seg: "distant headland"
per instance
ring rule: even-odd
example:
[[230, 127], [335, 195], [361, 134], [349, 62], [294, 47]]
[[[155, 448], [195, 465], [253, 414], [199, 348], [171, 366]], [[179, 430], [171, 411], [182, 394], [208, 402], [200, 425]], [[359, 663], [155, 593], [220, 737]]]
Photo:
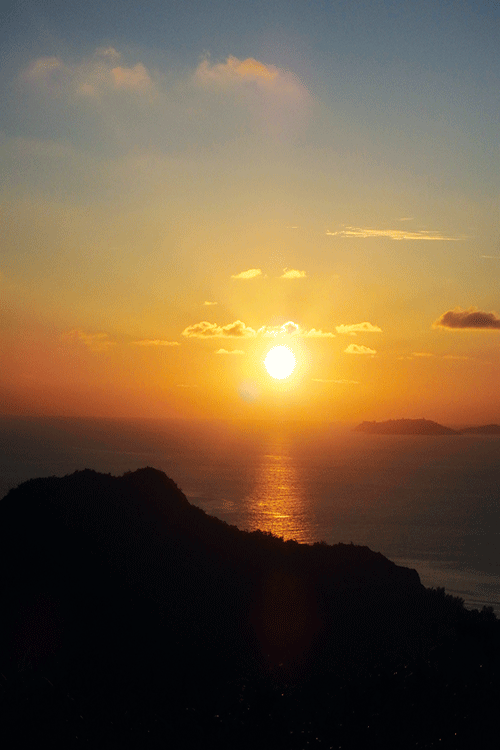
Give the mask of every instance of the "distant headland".
[[495, 424], [473, 427], [469, 427], [457, 430], [445, 426], [433, 421], [424, 418], [420, 419], [411, 419], [401, 418], [401, 419], [382, 421], [383, 422], [369, 421], [364, 421], [355, 428], [354, 431], [370, 434], [422, 435], [456, 435], [467, 434], [490, 435], [500, 435], [500, 425]]
[[430, 420], [423, 419], [403, 419], [391, 420], [380, 422], [373, 421], [371, 422], [365, 421], [356, 427], [354, 431], [372, 434], [389, 434], [412, 435], [451, 435], [459, 434], [457, 431]]

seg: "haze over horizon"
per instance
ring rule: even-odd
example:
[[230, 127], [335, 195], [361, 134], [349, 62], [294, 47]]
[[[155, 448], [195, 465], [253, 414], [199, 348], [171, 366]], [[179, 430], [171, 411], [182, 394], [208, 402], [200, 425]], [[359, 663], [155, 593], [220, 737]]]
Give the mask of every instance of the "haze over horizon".
[[[499, 26], [500, 6], [490, 1], [438, 4], [429, 1], [305, 3], [297, 2], [132, 3], [10, 2], [3, 4], [0, 28], [0, 250], [0, 415], [256, 419], [273, 418], [324, 422], [424, 418], [450, 425], [500, 423], [500, 300]], [[264, 361], [272, 346], [286, 347], [294, 369], [267, 370]]]

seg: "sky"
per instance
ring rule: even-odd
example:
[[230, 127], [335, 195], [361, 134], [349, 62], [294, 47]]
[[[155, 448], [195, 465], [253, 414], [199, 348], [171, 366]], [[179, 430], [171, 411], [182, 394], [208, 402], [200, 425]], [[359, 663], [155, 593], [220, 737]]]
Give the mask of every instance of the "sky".
[[[0, 413], [17, 415], [350, 421], [424, 417], [449, 424], [500, 423], [500, 5], [493, 1], [427, 0], [239, 2], [128, 2], [5, 0], [0, 17]], [[286, 346], [297, 363], [290, 377], [275, 379], [263, 362], [272, 346]]]

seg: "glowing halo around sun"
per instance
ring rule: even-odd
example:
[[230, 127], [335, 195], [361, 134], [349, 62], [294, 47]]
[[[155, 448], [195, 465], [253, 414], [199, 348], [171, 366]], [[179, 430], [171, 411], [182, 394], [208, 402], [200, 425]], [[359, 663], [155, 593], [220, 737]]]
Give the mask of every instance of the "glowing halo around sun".
[[264, 361], [265, 367], [270, 376], [278, 380], [282, 380], [290, 376], [296, 365], [296, 360], [294, 355], [288, 346], [274, 346], [267, 354]]

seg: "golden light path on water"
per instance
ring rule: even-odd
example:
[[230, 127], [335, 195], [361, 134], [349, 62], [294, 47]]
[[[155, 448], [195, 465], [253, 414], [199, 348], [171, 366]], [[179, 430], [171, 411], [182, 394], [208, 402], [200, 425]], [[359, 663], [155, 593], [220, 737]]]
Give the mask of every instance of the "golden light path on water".
[[293, 538], [300, 542], [311, 542], [309, 510], [306, 504], [305, 488], [295, 465], [295, 460], [287, 449], [286, 441], [278, 441], [269, 446], [273, 451], [263, 455], [261, 462], [255, 474], [255, 483], [251, 492], [244, 500], [250, 521], [246, 528], [251, 531], [259, 529], [272, 532], [276, 536], [286, 539]]

